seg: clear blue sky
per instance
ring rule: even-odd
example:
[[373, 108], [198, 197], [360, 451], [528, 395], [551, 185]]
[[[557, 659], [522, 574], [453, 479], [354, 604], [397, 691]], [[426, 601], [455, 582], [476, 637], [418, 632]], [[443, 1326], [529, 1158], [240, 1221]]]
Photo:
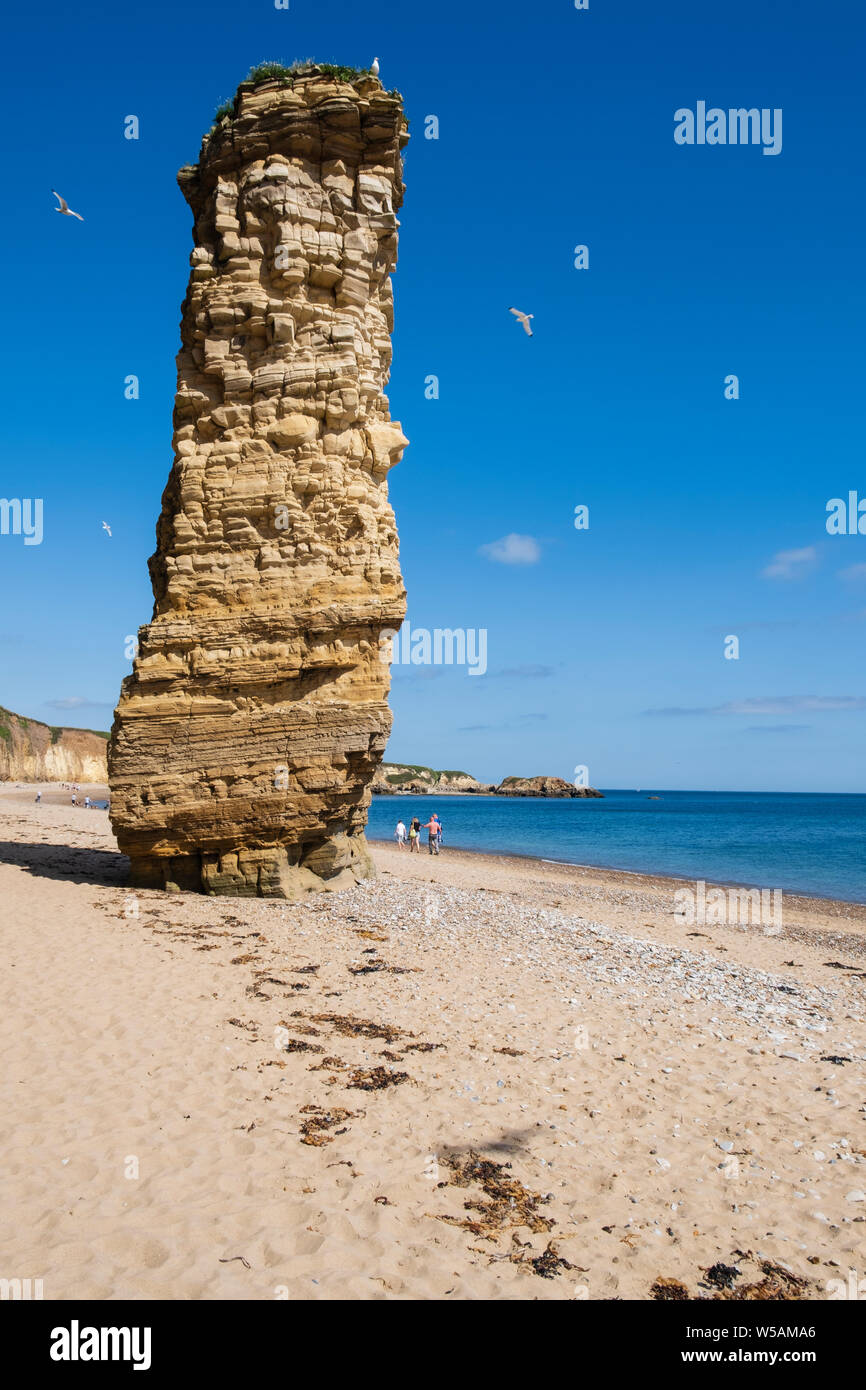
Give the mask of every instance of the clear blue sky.
[[[489, 673], [473, 679], [463, 669], [395, 670], [390, 759], [466, 768], [484, 778], [540, 773], [568, 776], [582, 763], [596, 786], [863, 791], [866, 609], [866, 536], [829, 537], [824, 526], [826, 500], [857, 488], [864, 497], [863, 6], [853, 0], [731, 0], [724, 6], [596, 0], [582, 13], [568, 0], [537, 4], [322, 0], [193, 5], [15, 7], [4, 20], [5, 253], [3, 363], [5, 444], [0, 496], [44, 498], [43, 545], [0, 535], [0, 704], [47, 722], [108, 729], [126, 661], [123, 640], [152, 613], [146, 563], [169, 465], [179, 312], [188, 274], [191, 218], [174, 179], [179, 165], [194, 161], [215, 108], [258, 61], [308, 58], [365, 66], [378, 54], [384, 83], [403, 91], [413, 134], [406, 161], [390, 402], [412, 444], [391, 479], [412, 626], [487, 628]], [[759, 148], [677, 146], [673, 112], [697, 104], [783, 108], [783, 153], [767, 158]], [[535, 538], [535, 563], [501, 564], [480, 549], [511, 534]], [[513, 304], [535, 314], [531, 340], [506, 311]], [[55, 216], [53, 187], [87, 220]], [[573, 269], [574, 245], [590, 246], [590, 270]], [[724, 635], [740, 636], [740, 660], [723, 659]], [[575, 504], [590, 506], [589, 531], [573, 529]], [[126, 374], [140, 376], [141, 399], [124, 400]], [[140, 117], [140, 140], [122, 138], [126, 115]], [[424, 140], [425, 115], [439, 116], [440, 140]], [[740, 400], [723, 399], [727, 374], [739, 375]], [[426, 375], [440, 377], [440, 400], [424, 399]]]

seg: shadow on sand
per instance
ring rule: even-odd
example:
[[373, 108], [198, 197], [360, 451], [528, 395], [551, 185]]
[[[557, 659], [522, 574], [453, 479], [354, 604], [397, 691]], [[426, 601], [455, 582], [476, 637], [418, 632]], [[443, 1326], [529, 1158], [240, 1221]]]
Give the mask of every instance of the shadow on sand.
[[129, 858], [118, 852], [55, 844], [34, 844], [0, 841], [0, 863], [18, 865], [35, 876], [103, 885], [123, 886], [129, 878]]
[[443, 1155], [453, 1157], [462, 1157], [473, 1151], [483, 1156], [494, 1155], [500, 1161], [515, 1157], [523, 1157], [530, 1154], [530, 1142], [537, 1137], [537, 1127], [533, 1126], [522, 1129], [514, 1129], [500, 1132], [499, 1137], [486, 1140], [476, 1138], [470, 1143], [462, 1145], [444, 1145], [440, 1151]]

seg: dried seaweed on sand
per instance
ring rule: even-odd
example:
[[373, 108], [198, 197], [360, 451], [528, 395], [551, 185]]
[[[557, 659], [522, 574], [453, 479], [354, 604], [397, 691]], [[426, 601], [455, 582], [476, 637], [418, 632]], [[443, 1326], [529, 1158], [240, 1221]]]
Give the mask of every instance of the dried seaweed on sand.
[[347, 1084], [349, 1088], [367, 1090], [381, 1090], [401, 1083], [410, 1079], [408, 1073], [389, 1071], [386, 1067], [379, 1066], [369, 1069], [359, 1068], [352, 1073]]
[[676, 1279], [660, 1277], [655, 1281], [650, 1290], [650, 1296], [655, 1301], [680, 1301], [689, 1300], [691, 1296], [687, 1287]]
[[[336, 1135], [346, 1132], [345, 1127], [337, 1129], [336, 1126], [344, 1126], [344, 1121], [355, 1117], [356, 1113], [339, 1107], [324, 1111], [313, 1105], [302, 1106], [302, 1113], [307, 1113], [307, 1118], [301, 1123], [301, 1142], [307, 1145], [320, 1147], [332, 1142]], [[332, 1135], [330, 1130], [336, 1130]]]
[[[659, 1277], [651, 1287], [649, 1296], [655, 1300], [678, 1300], [695, 1298], [699, 1301], [800, 1301], [817, 1296], [817, 1285], [812, 1281], [802, 1278], [783, 1266], [755, 1255], [751, 1251], [734, 1250], [732, 1258], [738, 1261], [737, 1265], [718, 1262], [702, 1271], [704, 1287], [712, 1288], [715, 1292], [705, 1295], [692, 1295], [686, 1286], [676, 1279]], [[756, 1266], [755, 1274], [747, 1283], [736, 1282], [747, 1277], [740, 1267], [747, 1264]]]
[[504, 1164], [480, 1157], [474, 1150], [465, 1155], [448, 1155], [442, 1161], [452, 1172], [447, 1185], [463, 1187], [478, 1183], [484, 1194], [484, 1199], [468, 1200], [464, 1203], [465, 1210], [479, 1212], [479, 1217], [461, 1218], [445, 1215], [437, 1218], [486, 1239], [495, 1239], [497, 1235], [512, 1228], [527, 1227], [534, 1232], [548, 1232], [555, 1223], [540, 1213], [538, 1208], [550, 1201], [550, 1196], [532, 1192], [510, 1173], [511, 1163]]
[[[317, 1023], [329, 1023], [335, 1031], [344, 1036], [357, 1036], [382, 1040], [391, 1044], [403, 1037], [413, 1038], [414, 1034], [406, 1032], [393, 1025], [331, 1013], [305, 1015]], [[304, 1017], [298, 1010], [298, 1016]]]

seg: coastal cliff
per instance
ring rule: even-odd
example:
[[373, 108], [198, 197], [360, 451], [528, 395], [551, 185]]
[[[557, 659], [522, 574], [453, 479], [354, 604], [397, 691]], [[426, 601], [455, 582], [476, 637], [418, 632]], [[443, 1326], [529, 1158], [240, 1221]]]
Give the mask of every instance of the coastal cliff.
[[108, 735], [92, 731], [48, 725], [13, 713], [0, 707], [0, 781], [103, 783], [107, 777], [106, 755]]
[[390, 731], [389, 665], [381, 659], [380, 633], [399, 628], [406, 609], [395, 522], [387, 495], [387, 477], [407, 442], [383, 392], [390, 372], [393, 307], [390, 275], [397, 258], [397, 212], [403, 197], [401, 149], [408, 139], [400, 95], [386, 92], [372, 74], [309, 66], [297, 71], [268, 66], [242, 85], [204, 141], [198, 165], [181, 169], [177, 179], [194, 216], [190, 283], [183, 306], [175, 414], [175, 460], [165, 492], [150, 569], [155, 601], [152, 622], [141, 630], [133, 672], [123, 683], [109, 753], [112, 824], [136, 886], [290, 898], [321, 889], [349, 886], [374, 873], [364, 836], [371, 782]]
[[481, 793], [488, 794], [494, 790], [492, 784], [482, 784], [466, 772], [450, 770], [436, 770], [424, 765], [408, 765], [384, 763], [376, 771], [372, 786], [373, 794], [393, 794], [397, 792], [411, 792], [419, 795], [427, 792], [448, 793]]

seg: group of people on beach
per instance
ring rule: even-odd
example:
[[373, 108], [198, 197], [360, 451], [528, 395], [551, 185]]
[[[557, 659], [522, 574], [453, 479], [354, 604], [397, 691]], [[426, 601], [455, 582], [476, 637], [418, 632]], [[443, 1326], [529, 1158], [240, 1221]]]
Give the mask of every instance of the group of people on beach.
[[[61, 783], [61, 789], [72, 792], [71, 801], [72, 807], [83, 807], [83, 809], [108, 809], [108, 802], [102, 803], [95, 802], [88, 794], [81, 800], [79, 800], [80, 785], [71, 783]], [[38, 790], [34, 802], [39, 805], [42, 799], [42, 791]]]
[[416, 816], [411, 819], [408, 831], [403, 819], [398, 820], [395, 830], [395, 838], [399, 849], [403, 849], [408, 844], [410, 852], [420, 852], [421, 836], [422, 829], [428, 830], [428, 850], [431, 855], [440, 853], [443, 839], [443, 829], [442, 824], [437, 814], [433, 813], [429, 821], [422, 826], [420, 819]]

